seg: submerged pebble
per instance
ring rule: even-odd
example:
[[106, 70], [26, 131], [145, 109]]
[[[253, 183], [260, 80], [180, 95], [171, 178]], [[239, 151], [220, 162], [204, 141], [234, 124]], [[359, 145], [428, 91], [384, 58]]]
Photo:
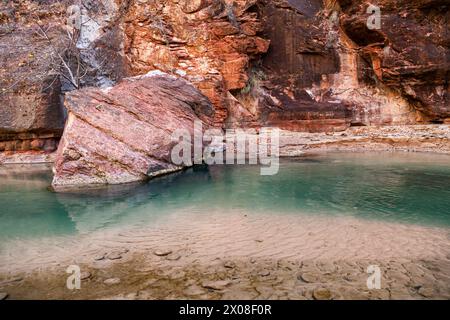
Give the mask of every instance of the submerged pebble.
[[224, 267], [228, 269], [232, 269], [236, 268], [236, 264], [235, 263], [231, 261], [228, 261], [224, 263]]
[[434, 290], [432, 288], [428, 287], [420, 287], [418, 291], [418, 293], [422, 296], [427, 298], [431, 298], [434, 294]]
[[121, 252], [112, 252], [107, 255], [107, 258], [110, 260], [117, 260], [122, 259], [122, 255]]
[[206, 293], [205, 290], [200, 287], [196, 285], [192, 285], [190, 286], [184, 290], [184, 294], [187, 296], [197, 296], [202, 295]]
[[303, 281], [307, 283], [311, 283], [318, 282], [320, 275], [319, 275], [315, 273], [309, 272], [304, 272], [306, 273], [302, 273], [298, 278]]
[[259, 276], [266, 277], [270, 275], [271, 274], [269, 270], [263, 270], [258, 273]]
[[179, 254], [169, 254], [166, 259], [170, 261], [176, 261], [182, 258], [181, 257]]
[[314, 299], [319, 300], [330, 300], [332, 299], [332, 295], [330, 291], [331, 290], [329, 290], [325, 288], [319, 288], [314, 290], [313, 295]]
[[154, 254], [157, 256], [167, 256], [173, 252], [170, 250], [166, 250], [158, 249], [154, 251]]
[[96, 261], [100, 261], [105, 259], [106, 255], [106, 253], [101, 253], [103, 254], [99, 254], [93, 257], [94, 260]]
[[103, 282], [105, 283], [103, 284], [112, 285], [120, 284], [121, 280], [118, 278], [109, 278], [111, 279], [107, 279]]
[[215, 290], [222, 290], [228, 286], [232, 282], [225, 280], [221, 280], [217, 281], [207, 281], [202, 283], [202, 286], [205, 288]]
[[80, 276], [81, 281], [82, 280], [86, 280], [90, 278], [92, 277], [90, 276], [92, 276], [90, 272], [82, 272]]

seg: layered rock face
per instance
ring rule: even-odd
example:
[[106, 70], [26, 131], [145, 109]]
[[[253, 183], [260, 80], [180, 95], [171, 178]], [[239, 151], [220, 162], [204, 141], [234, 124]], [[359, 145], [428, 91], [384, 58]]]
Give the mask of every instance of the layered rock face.
[[183, 169], [171, 163], [171, 151], [178, 142], [173, 140], [172, 133], [179, 129], [187, 130], [193, 137], [195, 120], [202, 121], [205, 125], [212, 124], [214, 116], [214, 109], [207, 98], [185, 80], [157, 72], [143, 76], [126, 79], [114, 87], [106, 89], [85, 89], [67, 94], [66, 104], [69, 114], [64, 134], [59, 147], [54, 172], [53, 186], [56, 190], [74, 186], [81, 186], [89, 184], [116, 184], [144, 180], [150, 177]]
[[321, 131], [345, 130], [351, 123], [351, 112], [350, 105], [319, 93], [320, 99], [314, 98], [311, 88], [319, 83], [326, 75], [339, 73], [341, 67], [338, 53], [327, 41], [328, 34], [331, 30], [324, 15], [324, 9], [322, 1], [278, 1], [261, 1], [259, 9], [263, 18], [264, 30], [264, 37], [270, 40], [271, 44], [268, 54], [264, 56], [260, 64], [255, 64], [251, 71], [252, 82], [248, 85], [247, 90], [235, 92], [235, 96], [241, 105], [241, 110], [245, 110], [244, 115], [236, 111], [229, 123], [250, 126], [276, 126], [286, 130], [307, 131], [315, 132]]
[[385, 0], [371, 1], [371, 3], [380, 7], [381, 19], [381, 30], [369, 30], [366, 25], [367, 17], [367, 1], [355, 0], [340, 0], [342, 11], [341, 22], [342, 28], [348, 36], [358, 47], [361, 57], [367, 61], [374, 71], [377, 80], [401, 94], [415, 109], [421, 111], [430, 121], [441, 122], [450, 117], [450, 93], [449, 89], [450, 71], [450, 38], [449, 25], [450, 17], [449, 2], [444, 0]]
[[[32, 24], [30, 18], [27, 14], [27, 10], [34, 10], [37, 17], [50, 25], [54, 20], [49, 7], [40, 8], [37, 3], [30, 8], [23, 2], [3, 1], [0, 8], [0, 151], [17, 151], [36, 150], [54, 151], [64, 126], [64, 117], [60, 95], [61, 91], [61, 83], [59, 78], [50, 71], [50, 50], [47, 41], [37, 34], [36, 25]], [[48, 34], [50, 39], [61, 37], [61, 28], [53, 28]], [[61, 13], [62, 7], [55, 6], [52, 11]]]
[[215, 124], [221, 127], [228, 116], [228, 110], [232, 104], [227, 93], [231, 90], [239, 90], [245, 87], [248, 81], [247, 69], [251, 60], [255, 59], [268, 50], [269, 42], [258, 36], [262, 26], [255, 0], [163, 0], [149, 1], [141, 0], [132, 2], [126, 16], [124, 29], [126, 34], [125, 52], [133, 74], [141, 74], [156, 69], [180, 75], [193, 83], [209, 98], [216, 108]]
[[[123, 40], [120, 23], [124, 7], [111, 0], [104, 0], [100, 2], [72, 0], [50, 1], [22, 0], [24, 1], [2, 1], [0, 7], [0, 151], [14, 152], [29, 151], [51, 152], [55, 150], [64, 128], [65, 116], [63, 105], [63, 92], [75, 89], [70, 80], [74, 80], [78, 87], [111, 85], [127, 74], [121, 53]], [[76, 4], [80, 22], [83, 27], [79, 30], [70, 30], [67, 22], [71, 17], [70, 7]], [[64, 64], [71, 68], [70, 73]]]
[[[125, 20], [126, 45], [125, 50], [132, 72], [138, 74], [154, 69], [159, 69], [182, 76], [196, 85], [212, 102], [216, 108], [215, 125], [225, 127], [249, 127], [276, 126], [289, 130], [312, 131], [344, 130], [350, 126], [352, 119], [352, 105], [332, 98], [317, 100], [304, 90], [320, 83], [323, 76], [340, 72], [340, 62], [338, 53], [326, 43], [329, 28], [323, 15], [324, 6], [321, 1], [275, 1], [243, 0], [237, 1], [209, 0], [204, 1], [136, 1], [131, 4]], [[262, 58], [270, 46], [267, 56]]]
[[[351, 126], [380, 125], [405, 125], [447, 121], [449, 104], [448, 95], [449, 70], [448, 5], [441, 1], [365, 1], [276, 0], [260, 2], [259, 8], [264, 26], [263, 37], [271, 41], [270, 49], [259, 64], [254, 64], [248, 90], [233, 93], [237, 100], [229, 118], [231, 125], [252, 126], [268, 125], [290, 130], [315, 132], [344, 130]], [[381, 29], [369, 30], [367, 23], [372, 12], [366, 13], [371, 4], [379, 5], [381, 12]]]

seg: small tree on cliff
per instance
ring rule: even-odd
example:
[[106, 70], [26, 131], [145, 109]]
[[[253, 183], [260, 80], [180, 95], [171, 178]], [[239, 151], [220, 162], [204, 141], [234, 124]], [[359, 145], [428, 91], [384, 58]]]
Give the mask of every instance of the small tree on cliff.
[[35, 18], [35, 24], [37, 28], [37, 35], [46, 41], [50, 49], [50, 71], [48, 72], [60, 77], [71, 86], [75, 89], [80, 89], [82, 79], [86, 76], [89, 70], [83, 61], [81, 55], [81, 51], [77, 46], [81, 33], [82, 24], [80, 7], [72, 5], [67, 10], [67, 18], [56, 15], [58, 19], [56, 19], [57, 23], [56, 27], [63, 29], [60, 37], [49, 37], [49, 29], [53, 26], [46, 26], [37, 15]]

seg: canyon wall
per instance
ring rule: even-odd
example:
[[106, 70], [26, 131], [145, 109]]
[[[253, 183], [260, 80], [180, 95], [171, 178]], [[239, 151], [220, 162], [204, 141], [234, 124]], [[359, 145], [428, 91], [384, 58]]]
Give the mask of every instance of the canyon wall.
[[[320, 132], [344, 131], [351, 126], [400, 125], [435, 123], [448, 123], [450, 118], [449, 89], [449, 2], [444, 0], [372, 0], [276, 0], [111, 0], [93, 1], [83, 0], [45, 1], [44, 0], [1, 1], [0, 14], [0, 151], [54, 151], [62, 132], [66, 118], [63, 102], [65, 92], [84, 87], [112, 87], [125, 77], [143, 74], [153, 70], [160, 70], [190, 82], [209, 98], [215, 109], [214, 125], [221, 128], [274, 126], [293, 131]], [[77, 13], [69, 7], [75, 4], [80, 8], [81, 26], [75, 44], [68, 43], [66, 22]], [[366, 24], [373, 12], [367, 10], [371, 3], [380, 7], [381, 28], [370, 30]], [[62, 63], [69, 62], [69, 68], [74, 74], [79, 60], [82, 71], [74, 86]]]
[[[61, 101], [61, 82], [58, 76], [51, 73], [50, 68], [51, 61], [50, 52], [47, 41], [37, 35], [37, 30], [27, 14], [29, 7], [15, 1], [3, 1], [0, 10], [0, 151], [42, 150], [51, 151], [56, 149], [56, 143], [62, 133], [64, 126], [64, 116]], [[38, 4], [34, 4], [35, 15], [49, 26], [54, 25], [54, 19], [47, 7], [41, 9]], [[61, 31], [59, 27], [55, 27], [48, 33], [49, 39], [61, 38]], [[61, 8], [54, 7], [55, 12], [61, 12]]]
[[[383, 125], [405, 125], [434, 122], [439, 123], [448, 121], [449, 103], [449, 54], [448, 5], [441, 1], [334, 1], [308, 0], [275, 0], [260, 2], [260, 10], [264, 26], [263, 38], [271, 40], [270, 49], [259, 63], [254, 64], [252, 72], [254, 80], [251, 94], [239, 92], [235, 95], [251, 116], [247, 118], [250, 123], [278, 126], [288, 130], [309, 131], [333, 131], [346, 129], [350, 126]], [[381, 28], [370, 30], [367, 24], [372, 12], [367, 13], [370, 4], [379, 5]], [[244, 118], [242, 113], [235, 113], [233, 122], [238, 123]]]
[[216, 125], [221, 126], [227, 118], [230, 103], [229, 91], [243, 89], [248, 81], [247, 69], [251, 60], [255, 59], [268, 50], [270, 42], [258, 36], [262, 26], [255, 0], [171, 0], [141, 1], [131, 2], [126, 18], [124, 28], [126, 36], [125, 53], [133, 75], [140, 74], [156, 69], [175, 74], [184, 78], [196, 85], [211, 101], [216, 106]]
[[[63, 105], [65, 93], [79, 88], [92, 86], [101, 87], [113, 85], [127, 74], [123, 51], [124, 38], [121, 26], [122, 13], [126, 6], [112, 0], [94, 1], [32, 1], [28, 0], [12, 1], [2, 0], [0, 9], [0, 152], [12, 153], [25, 151], [40, 152], [50, 152], [55, 151], [64, 128], [66, 113]], [[75, 12], [70, 7], [75, 4], [80, 8], [82, 29], [70, 30], [71, 19]]]
[[450, 18], [449, 1], [443, 0], [380, 0], [370, 2], [381, 7], [381, 28], [377, 30], [368, 30], [365, 25], [368, 14], [364, 14], [367, 9], [367, 1], [358, 0], [354, 1], [340, 0], [342, 12], [340, 22], [342, 29], [358, 48], [361, 57], [368, 62], [372, 68], [377, 80], [390, 89], [404, 97], [413, 108], [423, 114], [426, 120], [439, 123], [450, 117], [449, 89], [450, 71], [450, 32], [449, 28]]

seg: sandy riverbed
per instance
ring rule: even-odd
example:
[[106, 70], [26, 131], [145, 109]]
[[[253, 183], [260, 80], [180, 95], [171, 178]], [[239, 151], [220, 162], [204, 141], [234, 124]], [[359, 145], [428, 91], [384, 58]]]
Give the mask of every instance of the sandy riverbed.
[[[0, 292], [7, 292], [12, 299], [42, 298], [85, 299], [120, 298], [131, 299], [176, 299], [180, 298], [221, 299], [401, 299], [450, 298], [450, 229], [364, 220], [348, 217], [333, 217], [318, 215], [291, 215], [249, 214], [237, 211], [224, 214], [210, 212], [206, 217], [204, 213], [172, 215], [159, 224], [135, 228], [94, 232], [88, 235], [26, 242], [12, 242], [2, 246], [0, 254]], [[81, 290], [71, 291], [66, 288], [66, 267], [74, 264], [79, 265], [84, 277]], [[382, 289], [370, 291], [366, 286], [368, 265], [378, 265], [382, 272]]]

